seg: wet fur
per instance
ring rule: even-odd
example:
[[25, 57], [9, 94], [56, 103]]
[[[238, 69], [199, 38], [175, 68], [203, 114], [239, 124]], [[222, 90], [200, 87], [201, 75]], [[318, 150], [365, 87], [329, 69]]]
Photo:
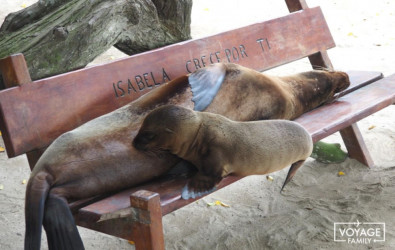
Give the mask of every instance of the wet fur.
[[[137, 150], [131, 144], [146, 114], [157, 107], [166, 104], [174, 104], [193, 109], [192, 95], [187, 76], [182, 76], [153, 90], [135, 101], [113, 112], [95, 119], [61, 136], [52, 143], [41, 157], [32, 171], [26, 193], [25, 217], [26, 221], [25, 249], [40, 249], [42, 223], [44, 223], [50, 248], [56, 248], [56, 242], [63, 242], [68, 239], [78, 242], [77, 246], [82, 246], [81, 239], [76, 236], [77, 229], [74, 224], [74, 220], [67, 211], [65, 202], [68, 202], [118, 190], [144, 182], [164, 173], [181, 160], [177, 157], [166, 152], [148, 155]], [[336, 73], [333, 73], [332, 81], [325, 81], [330, 85], [332, 90], [325, 93], [321, 96], [312, 96], [317, 100], [308, 101], [312, 105], [305, 106], [300, 104], [299, 92], [295, 89], [304, 90], [291, 83], [304, 84], [307, 78], [294, 77], [284, 78], [273, 77], [233, 64], [217, 64], [209, 67], [220, 67], [225, 69], [225, 76], [220, 89], [206, 111], [223, 115], [237, 121], [281, 118], [286, 119], [292, 119], [312, 108], [311, 106], [325, 102], [332, 97], [338, 83]], [[206, 68], [198, 71], [201, 75], [218, 73], [205, 72]], [[61, 225], [67, 225], [73, 230], [65, 230]], [[347, 82], [349, 78], [343, 77], [343, 82]], [[315, 82], [306, 81], [311, 85]], [[77, 248], [72, 245], [69, 249]], [[59, 218], [64, 221], [58, 223]], [[215, 79], [216, 75], [210, 77]]]

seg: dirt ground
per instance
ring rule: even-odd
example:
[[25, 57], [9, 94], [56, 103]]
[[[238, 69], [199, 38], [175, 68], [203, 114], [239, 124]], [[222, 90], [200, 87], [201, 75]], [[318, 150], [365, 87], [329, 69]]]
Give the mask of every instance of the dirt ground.
[[[369, 169], [351, 158], [340, 164], [323, 164], [311, 159], [298, 172], [283, 194], [278, 193], [288, 169], [273, 174], [274, 181], [268, 181], [265, 176], [251, 176], [210, 195], [201, 200], [168, 215], [163, 218], [166, 249], [395, 249], [395, 106], [393, 105], [357, 123], [377, 167]], [[363, 70], [380, 71], [387, 75], [395, 73], [395, 30], [395, 1], [386, 0], [368, 1], [334, 0], [306, 0], [310, 7], [321, 6], [338, 47], [328, 51], [336, 70]], [[195, 0], [192, 15], [192, 36], [197, 38], [250, 24], [254, 22], [278, 17], [287, 13], [286, 5], [281, 1], [255, 0], [238, 1], [234, 0]], [[29, 167], [25, 156], [8, 159], [5, 153], [0, 153], [0, 249], [22, 249], [24, 236], [24, 194], [26, 186], [23, 181], [29, 178]], [[334, 222], [357, 222], [364, 223], [385, 223], [385, 241], [365, 243], [334, 242]], [[86, 249], [134, 249], [127, 241], [81, 228], [79, 228]], [[18, 10], [35, 2], [31, 0], [23, 1], [19, 0], [7, 1], [2, 0], [0, 7], [0, 24], [8, 13]], [[307, 59], [295, 63], [272, 70], [268, 73], [284, 75], [310, 69]], [[115, 49], [111, 49], [91, 63], [98, 64], [126, 56]], [[218, 206], [207, 206], [207, 203], [219, 200], [231, 206], [229, 208]], [[325, 141], [343, 143], [337, 133], [329, 137]], [[45, 234], [42, 241], [42, 249], [47, 249]], [[344, 176], [338, 177], [338, 171], [345, 172]], [[0, 139], [0, 147], [5, 145]]]

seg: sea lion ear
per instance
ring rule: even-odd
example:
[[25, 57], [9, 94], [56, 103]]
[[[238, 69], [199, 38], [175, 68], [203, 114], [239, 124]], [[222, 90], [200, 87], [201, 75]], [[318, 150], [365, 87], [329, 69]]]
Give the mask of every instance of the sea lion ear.
[[206, 109], [210, 105], [212, 101], [215, 97], [219, 90], [224, 80], [226, 73], [226, 68], [224, 64], [220, 63], [216, 63], [209, 66], [205, 68], [200, 69], [191, 74], [188, 78], [191, 89], [193, 96], [192, 100], [194, 103], [194, 111], [202, 111]]

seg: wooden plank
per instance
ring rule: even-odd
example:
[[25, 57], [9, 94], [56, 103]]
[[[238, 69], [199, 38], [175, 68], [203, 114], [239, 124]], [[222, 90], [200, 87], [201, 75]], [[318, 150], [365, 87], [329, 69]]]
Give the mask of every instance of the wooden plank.
[[328, 105], [323, 106], [304, 114], [295, 120], [304, 126], [309, 131], [313, 138], [314, 142], [318, 141], [342, 129], [346, 128], [356, 122], [394, 103], [395, 101], [395, 74], [393, 74], [350, 93], [340, 98], [336, 101]]
[[133, 240], [135, 243], [136, 249], [164, 249], [164, 242], [162, 220], [162, 215], [159, 195], [156, 193], [144, 190], [140, 190], [135, 192], [125, 194], [128, 198], [125, 197], [129, 204], [125, 206], [125, 209], [118, 210], [113, 213], [107, 213], [99, 218], [93, 214], [82, 211], [75, 215], [75, 219], [77, 224], [84, 227], [119, 237], [129, 240]]
[[363, 164], [369, 167], [373, 167], [374, 163], [367, 148], [360, 131], [356, 123], [355, 123], [339, 131], [342, 137], [348, 152], [349, 156], [357, 160]]
[[107, 64], [89, 68], [37, 81], [30, 84], [0, 92], [0, 111], [4, 119], [1, 128], [8, 133], [12, 141], [6, 144], [7, 151], [11, 157], [36, 149], [45, 147], [61, 134], [74, 128], [96, 117], [114, 110], [130, 102], [161, 83], [178, 76], [186, 74], [213, 62], [231, 62], [236, 63], [259, 70], [265, 70], [309, 55], [334, 46], [334, 42], [322, 14], [321, 9], [317, 7], [283, 17], [200, 39], [188, 41], [137, 55]]
[[35, 165], [38, 161], [41, 156], [44, 152], [46, 148], [42, 148], [44, 149], [39, 149], [28, 152], [26, 154], [31, 171], [33, 169]]
[[[333, 70], [333, 66], [329, 57], [326, 50], [322, 50], [308, 57], [313, 69], [320, 69], [324, 68], [326, 69]], [[294, 12], [299, 11], [304, 9], [308, 9], [308, 6], [305, 0], [285, 0], [287, 7], [290, 12]]]
[[[125, 217], [129, 213], [133, 212], [124, 210], [130, 207], [129, 198], [130, 194], [140, 190], [147, 190], [159, 194], [162, 212], [163, 216], [191, 203], [192, 202], [199, 199], [193, 199], [185, 200], [181, 199], [181, 192], [188, 180], [188, 178], [184, 176], [177, 176], [175, 177], [164, 177], [161, 179], [153, 181], [141, 186], [132, 188], [113, 195], [111, 196], [82, 208], [76, 213], [75, 217], [78, 218], [77, 224], [81, 226], [87, 227], [92, 229], [92, 225], [101, 219], [102, 217], [112, 213], [117, 213], [117, 211], [125, 211], [124, 215]], [[221, 181], [218, 187], [220, 189], [240, 179], [240, 177], [230, 176]], [[103, 229], [95, 228], [97, 230], [103, 232]]]
[[[23, 85], [31, 82], [31, 78], [23, 54], [16, 54], [15, 55], [9, 56], [0, 60], [0, 72], [3, 82], [5, 88], [9, 88]], [[12, 134], [9, 130], [9, 126], [5, 126], [5, 122], [1, 116], [1, 110], [0, 113], [0, 129], [2, 132], [2, 136], [7, 149], [8, 156], [15, 155], [14, 148], [9, 146], [13, 144], [13, 138], [11, 138]], [[0, 99], [1, 102], [1, 96]]]
[[129, 206], [125, 215], [123, 210], [117, 212], [117, 213], [112, 216], [108, 216], [99, 221], [93, 221], [89, 220], [91, 214], [86, 214], [82, 213], [75, 216], [75, 218], [77, 225], [90, 229], [122, 238], [128, 240], [135, 240], [133, 235], [135, 230], [134, 226], [138, 221], [140, 216], [145, 217], [149, 217], [149, 212], [140, 210]]
[[377, 81], [383, 78], [383, 74], [381, 72], [371, 71], [347, 71], [347, 73], [350, 79], [350, 86], [345, 90], [340, 93], [341, 97], [356, 90], [367, 85]]
[[0, 59], [0, 71], [6, 88], [9, 88], [22, 85], [23, 84], [30, 83], [31, 79], [26, 62], [23, 55], [21, 54], [15, 54], [2, 59]]
[[289, 10], [289, 12], [293, 12], [308, 8], [308, 6], [305, 0], [285, 0], [287, 6]]

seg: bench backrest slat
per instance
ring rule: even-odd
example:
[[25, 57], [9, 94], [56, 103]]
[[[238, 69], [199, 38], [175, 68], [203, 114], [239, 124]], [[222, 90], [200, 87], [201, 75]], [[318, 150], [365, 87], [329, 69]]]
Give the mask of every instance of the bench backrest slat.
[[0, 92], [0, 101], [1, 129], [7, 138], [6, 146], [9, 157], [13, 157], [30, 151], [48, 146], [55, 139], [60, 135], [94, 118], [114, 110], [132, 101], [161, 83], [196, 70], [196, 68], [216, 62], [234, 62], [261, 71], [293, 61], [316, 53], [334, 47], [335, 45], [321, 10], [317, 7], [293, 13], [283, 17], [222, 33], [209, 37], [187, 41], [133, 56], [117, 61], [40, 80], [14, 88], [8, 89]]

